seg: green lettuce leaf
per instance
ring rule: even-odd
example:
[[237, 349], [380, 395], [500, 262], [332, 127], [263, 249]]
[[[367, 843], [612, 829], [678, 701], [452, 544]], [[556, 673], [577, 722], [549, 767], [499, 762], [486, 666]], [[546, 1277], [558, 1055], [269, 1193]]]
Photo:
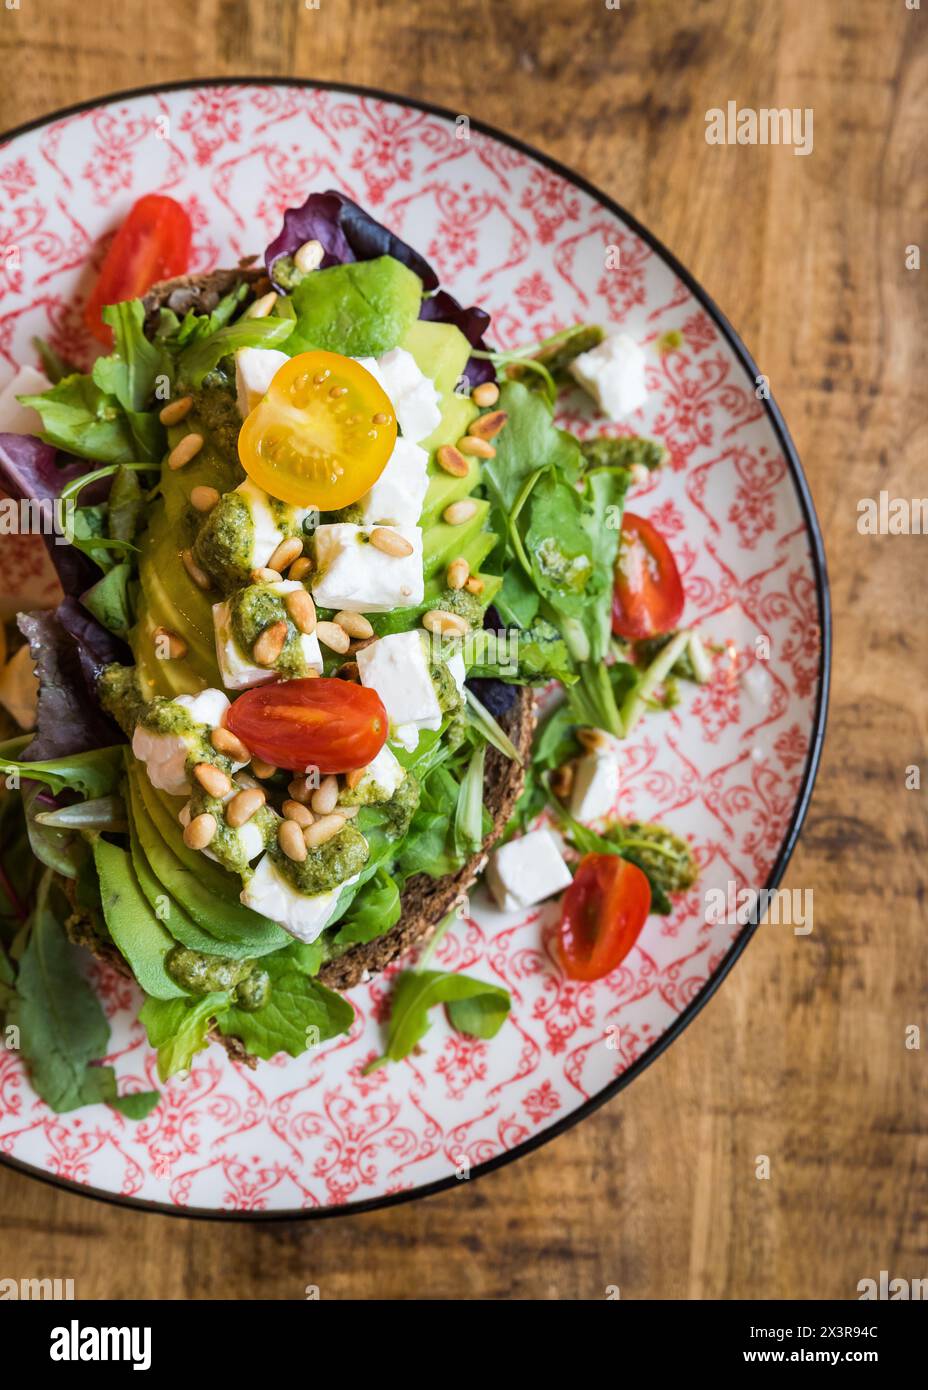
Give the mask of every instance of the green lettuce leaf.
[[447, 1004], [453, 1025], [460, 1031], [485, 1039], [492, 1038], [499, 1031], [511, 1008], [510, 994], [502, 987], [456, 973], [411, 970], [403, 972], [397, 977], [392, 997], [390, 1022], [385, 1053], [364, 1070], [369, 1071], [390, 1061], [398, 1061], [411, 1053], [429, 1030], [428, 1011], [437, 1004]]

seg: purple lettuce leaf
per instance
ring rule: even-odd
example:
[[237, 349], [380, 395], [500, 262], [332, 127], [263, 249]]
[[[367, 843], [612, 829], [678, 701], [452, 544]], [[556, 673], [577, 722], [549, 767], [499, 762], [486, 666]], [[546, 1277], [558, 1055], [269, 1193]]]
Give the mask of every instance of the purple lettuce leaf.
[[[62, 455], [51, 445], [32, 435], [0, 433], [0, 489], [17, 501], [52, 502], [65, 486], [96, 467], [93, 462]], [[52, 525], [46, 525], [42, 538], [66, 594], [82, 593], [100, 577], [98, 568], [86, 554], [52, 534]], [[111, 479], [104, 479], [88, 488], [81, 498], [82, 502], [98, 502], [107, 495]]]
[[80, 609], [75, 599], [65, 599], [57, 610], [45, 610], [18, 614], [17, 623], [28, 643], [40, 684], [35, 737], [22, 754], [24, 761], [42, 761], [112, 745], [124, 740], [121, 731], [101, 710], [96, 693], [96, 675], [109, 660], [125, 660], [128, 649]]
[[[421, 255], [346, 196], [333, 190], [310, 194], [303, 206], [285, 211], [282, 230], [266, 249], [265, 262], [272, 281], [274, 264], [281, 256], [292, 255], [306, 240], [315, 239], [321, 243], [325, 252], [321, 268], [390, 255], [415, 272], [421, 279], [427, 296], [423, 299], [420, 317], [432, 321], [454, 323], [473, 346], [485, 349], [484, 335], [489, 325], [489, 314], [477, 306], [466, 308], [447, 292], [438, 290], [439, 280], [435, 270]], [[496, 377], [491, 363], [472, 358], [467, 363], [466, 374], [472, 386]]]

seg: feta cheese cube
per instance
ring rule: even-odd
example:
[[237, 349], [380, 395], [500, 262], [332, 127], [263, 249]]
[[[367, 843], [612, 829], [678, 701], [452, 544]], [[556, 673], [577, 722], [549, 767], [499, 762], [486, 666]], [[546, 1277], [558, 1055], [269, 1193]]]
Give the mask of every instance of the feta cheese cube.
[[372, 487], [360, 500], [363, 522], [368, 525], [385, 523], [400, 526], [415, 526], [419, 520], [428, 486], [428, 454], [416, 444], [405, 438], [398, 438], [392, 454], [384, 470]]
[[595, 400], [604, 414], [616, 421], [622, 421], [643, 404], [647, 396], [645, 380], [645, 353], [629, 335], [619, 334], [604, 339], [596, 348], [575, 358], [568, 368], [575, 379]]
[[368, 542], [372, 528], [346, 523], [337, 523], [318, 526], [313, 537], [316, 567], [312, 591], [318, 606], [356, 612], [388, 612], [396, 608], [421, 604], [424, 594], [422, 532], [419, 527], [405, 525], [392, 528], [412, 546], [411, 554], [400, 557], [386, 554]]
[[376, 359], [366, 357], [355, 359], [373, 375], [391, 400], [400, 430], [405, 438], [417, 443], [431, 434], [441, 421], [440, 396], [432, 380], [421, 371], [413, 356], [406, 349], [396, 347]]
[[239, 411], [243, 419], [252, 411], [266, 393], [276, 372], [289, 360], [288, 355], [278, 350], [249, 347], [244, 347], [235, 352], [236, 395]]
[[17, 399], [18, 395], [35, 395], [43, 393], [51, 387], [51, 383], [44, 374], [30, 366], [22, 366], [0, 393], [0, 433], [39, 434], [43, 428], [41, 417], [35, 409], [21, 405]]
[[361, 683], [375, 690], [384, 706], [391, 724], [391, 736], [407, 748], [414, 749], [421, 729], [438, 730], [442, 721], [442, 712], [428, 666], [424, 637], [417, 630], [382, 637], [356, 653]]
[[[145, 763], [147, 774], [152, 786], [171, 795], [188, 795], [192, 789], [186, 770], [186, 760], [194, 741], [196, 734], [222, 725], [230, 704], [223, 692], [209, 688], [195, 696], [187, 695], [178, 696], [171, 702], [182, 708], [199, 729], [192, 733], [177, 732], [163, 733], [140, 724], [136, 725], [132, 740], [132, 750], [135, 757]], [[235, 771], [245, 764], [234, 763]]]
[[[246, 689], [276, 678], [276, 669], [256, 666], [239, 646], [232, 629], [230, 601], [225, 600], [212, 605], [217, 660], [225, 687], [232, 690]], [[300, 633], [299, 641], [306, 666], [322, 674], [323, 658], [316, 633], [306, 634]], [[282, 596], [304, 586], [298, 581], [282, 580], [265, 586], [271, 592]]]
[[559, 892], [570, 885], [572, 876], [561, 854], [558, 844], [549, 830], [542, 828], [528, 833], [503, 845], [492, 854], [486, 872], [487, 885], [498, 906], [505, 911], [518, 911], [526, 909]]
[[608, 815], [613, 811], [619, 787], [619, 763], [613, 755], [589, 753], [583, 756], [577, 762], [571, 791], [570, 814], [580, 821], [595, 821]]
[[466, 669], [462, 652], [458, 650], [451, 655], [447, 660], [446, 664], [456, 683], [459, 692], [463, 697], [466, 677]]
[[358, 881], [359, 875], [352, 876], [331, 891], [314, 895], [305, 895], [298, 892], [278, 870], [271, 854], [265, 854], [258, 863], [251, 877], [242, 890], [240, 898], [243, 904], [276, 922], [297, 939], [308, 944], [314, 942], [324, 929], [334, 912], [342, 889]]
[[388, 801], [402, 782], [407, 773], [391, 750], [385, 745], [366, 768], [355, 790], [361, 803]]
[[281, 517], [280, 505], [273, 502], [269, 494], [253, 483], [249, 478], [233, 490], [246, 501], [251, 520], [251, 548], [247, 564], [250, 569], [264, 567], [282, 541], [294, 531], [299, 531], [305, 519], [314, 514], [314, 509], [293, 507], [286, 510], [293, 529], [287, 531], [279, 524]]

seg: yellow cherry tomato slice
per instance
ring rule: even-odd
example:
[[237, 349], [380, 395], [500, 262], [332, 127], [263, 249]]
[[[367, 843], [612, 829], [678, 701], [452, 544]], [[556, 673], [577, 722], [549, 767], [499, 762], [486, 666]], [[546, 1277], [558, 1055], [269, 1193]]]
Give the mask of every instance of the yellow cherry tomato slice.
[[265, 396], [248, 415], [239, 434], [238, 446], [241, 463], [251, 480], [275, 498], [292, 505], [330, 510], [346, 507], [362, 497], [378, 479], [392, 453], [397, 438], [397, 424], [392, 404], [375, 378], [353, 359], [331, 352], [316, 350], [296, 355], [277, 371]]

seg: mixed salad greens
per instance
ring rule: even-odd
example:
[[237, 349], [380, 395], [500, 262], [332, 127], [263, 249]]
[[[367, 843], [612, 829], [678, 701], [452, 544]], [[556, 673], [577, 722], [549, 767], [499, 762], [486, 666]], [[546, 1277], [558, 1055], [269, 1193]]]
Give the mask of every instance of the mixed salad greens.
[[[51, 508], [59, 524], [45, 535], [65, 596], [56, 609], [18, 614], [22, 647], [10, 658], [22, 685], [35, 665], [37, 700], [0, 748], [0, 1012], [41, 1096], [58, 1111], [101, 1099], [139, 1117], [158, 1093], [118, 1097], [103, 1012], [69, 947], [75, 941], [132, 975], [145, 995], [140, 1015], [164, 1079], [186, 1068], [213, 1037], [243, 1061], [299, 1053], [351, 1028], [352, 1004], [320, 978], [348, 952], [383, 938], [400, 920], [420, 879], [451, 876], [480, 853], [494, 820], [484, 804], [488, 749], [526, 779], [488, 880], [501, 906], [522, 908], [566, 887], [557, 946], [562, 967], [580, 980], [608, 974], [630, 950], [649, 911], [666, 912], [697, 872], [689, 847], [663, 828], [613, 818], [621, 742], [645, 711], [672, 703], [674, 679], [705, 680], [711, 659], [695, 634], [678, 630], [684, 596], [671, 552], [650, 523], [625, 511], [626, 493], [663, 459], [659, 444], [624, 432], [583, 441], [554, 423], [559, 391], [581, 384], [622, 427], [643, 397], [643, 354], [631, 340], [582, 324], [515, 354], [490, 349], [486, 312], [457, 303], [421, 256], [342, 194], [323, 192], [287, 214], [261, 265], [178, 283], [152, 296], [151, 283], [186, 271], [190, 240], [186, 213], [160, 194], [139, 201], [113, 242], [86, 310], [89, 328], [108, 348], [84, 374], [39, 344], [44, 376], [18, 395], [20, 419], [0, 435], [0, 486], [14, 505]], [[497, 985], [428, 968], [450, 912], [415, 969], [399, 974], [382, 1065], [417, 1047], [439, 1002], [456, 1029], [489, 1039], [508, 1016], [508, 993]], [[513, 741], [523, 687], [555, 683], [565, 694], [541, 722], [528, 761]], [[574, 875], [550, 832], [530, 829], [545, 810], [561, 832]]]

